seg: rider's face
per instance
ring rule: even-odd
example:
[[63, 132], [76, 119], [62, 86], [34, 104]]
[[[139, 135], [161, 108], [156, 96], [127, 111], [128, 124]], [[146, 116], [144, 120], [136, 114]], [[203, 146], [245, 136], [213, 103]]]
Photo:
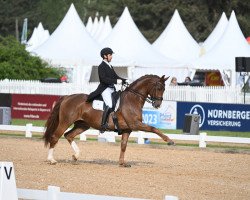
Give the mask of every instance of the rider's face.
[[109, 62], [111, 62], [112, 58], [112, 54], [107, 54], [109, 55], [105, 55], [105, 59]]

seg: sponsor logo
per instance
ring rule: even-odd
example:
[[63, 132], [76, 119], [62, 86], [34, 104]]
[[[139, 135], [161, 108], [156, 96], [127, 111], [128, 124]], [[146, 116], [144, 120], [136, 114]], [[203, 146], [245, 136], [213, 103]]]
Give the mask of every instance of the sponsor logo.
[[193, 106], [190, 110], [190, 114], [195, 114], [200, 116], [199, 125], [199, 127], [202, 127], [203, 123], [204, 125], [205, 117], [205, 113], [204, 108], [200, 105], [197, 104]]

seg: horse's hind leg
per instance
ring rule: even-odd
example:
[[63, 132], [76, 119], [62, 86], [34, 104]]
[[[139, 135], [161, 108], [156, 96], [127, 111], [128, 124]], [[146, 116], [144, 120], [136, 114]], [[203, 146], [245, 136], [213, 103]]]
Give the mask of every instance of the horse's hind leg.
[[57, 162], [54, 158], [53, 156], [54, 148], [57, 143], [59, 139], [67, 129], [69, 127], [65, 125], [63, 126], [59, 125], [51, 138], [50, 142], [49, 143], [49, 150], [47, 159], [50, 163], [51, 164], [56, 164]]
[[76, 154], [72, 155], [72, 159], [76, 162], [79, 157], [80, 153], [80, 151], [77, 145], [74, 140], [75, 136], [76, 136], [81, 133], [85, 131], [90, 128], [88, 125], [87, 125], [82, 121], [77, 121], [74, 123], [74, 127], [69, 131], [64, 134], [65, 138], [67, 139], [75, 153]]

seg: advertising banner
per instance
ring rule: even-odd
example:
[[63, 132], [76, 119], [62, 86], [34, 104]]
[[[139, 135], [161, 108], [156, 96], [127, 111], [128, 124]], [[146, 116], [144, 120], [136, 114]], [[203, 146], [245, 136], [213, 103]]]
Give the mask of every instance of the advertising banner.
[[250, 131], [250, 105], [238, 104], [230, 104], [208, 103], [201, 103], [195, 102], [191, 103], [187, 102], [177, 102], [177, 129], [183, 129], [185, 114], [200, 114], [200, 120], [199, 124], [200, 130], [209, 130], [218, 131], [216, 130], [235, 131], [242, 132], [246, 131]]
[[61, 96], [47, 95], [40, 95], [20, 94], [12, 94], [12, 104], [11, 108], [12, 118], [26, 119], [39, 120], [46, 120], [52, 109], [55, 103], [60, 97]]
[[219, 71], [214, 71], [216, 72], [206, 72], [205, 77], [205, 82], [206, 86], [223, 86], [223, 81], [222, 79]]
[[143, 114], [142, 112], [143, 118], [143, 123], [153, 126], [157, 128], [164, 129], [176, 129], [176, 102], [170, 101], [163, 101], [161, 107], [158, 109], [154, 109], [151, 104], [146, 103], [143, 109]]

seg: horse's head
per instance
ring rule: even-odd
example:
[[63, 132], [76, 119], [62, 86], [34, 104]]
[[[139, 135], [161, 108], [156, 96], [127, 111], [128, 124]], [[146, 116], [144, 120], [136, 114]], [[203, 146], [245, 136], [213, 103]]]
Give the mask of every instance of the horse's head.
[[133, 93], [138, 96], [145, 101], [146, 101], [152, 104], [153, 107], [158, 108], [159, 108], [162, 102], [163, 98], [163, 94], [165, 90], [165, 82], [169, 77], [164, 78], [166, 77], [164, 76], [160, 77], [155, 75], [146, 75], [142, 77], [133, 82], [127, 89], [126, 87], [126, 91], [131, 91], [129, 92]]
[[160, 107], [163, 99], [163, 94], [165, 90], [165, 81], [170, 77], [166, 77], [166, 79], [164, 74], [161, 78], [157, 77], [159, 78], [155, 79], [154, 84], [153, 82], [149, 89], [149, 99], [151, 102], [153, 107], [158, 108]]

